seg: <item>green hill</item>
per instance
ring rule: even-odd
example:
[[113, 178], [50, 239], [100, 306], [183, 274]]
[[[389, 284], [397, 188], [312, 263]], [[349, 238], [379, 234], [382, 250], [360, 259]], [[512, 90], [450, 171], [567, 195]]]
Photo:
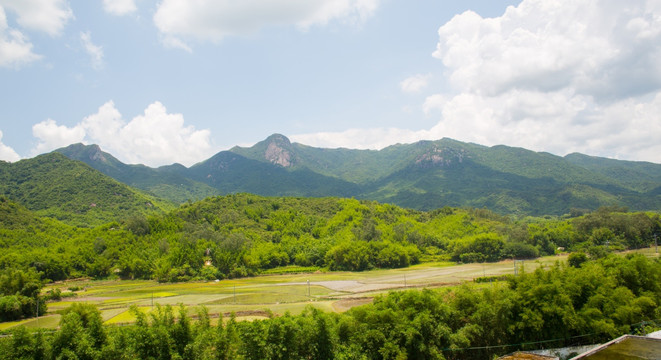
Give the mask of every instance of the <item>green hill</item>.
[[81, 162], [72, 160], [58, 153], [49, 153], [14, 163], [0, 162], [0, 193], [40, 215], [55, 218], [71, 224], [82, 226], [96, 225], [110, 221], [122, 219], [138, 214], [155, 214], [173, 208], [170, 204], [151, 196], [139, 192], [111, 178]]
[[187, 170], [183, 165], [175, 164], [154, 169], [143, 165], [130, 165], [122, 163], [110, 154], [101, 151], [98, 145], [84, 145], [79, 143], [55, 150], [71, 159], [81, 161], [109, 176], [123, 183], [150, 193], [157, 197], [168, 200], [174, 203], [182, 203], [190, 200], [195, 201], [211, 196], [221, 193], [216, 189], [206, 184], [195, 181], [186, 175]]

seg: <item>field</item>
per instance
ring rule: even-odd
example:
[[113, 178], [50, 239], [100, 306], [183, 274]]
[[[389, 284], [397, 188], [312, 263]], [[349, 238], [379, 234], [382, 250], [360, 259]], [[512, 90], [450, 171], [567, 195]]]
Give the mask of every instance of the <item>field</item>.
[[[326, 311], [343, 312], [353, 307], [371, 302], [372, 298], [384, 292], [415, 288], [451, 286], [467, 282], [479, 277], [513, 274], [516, 266], [517, 271], [532, 271], [541, 266], [549, 266], [558, 261], [566, 261], [566, 255], [544, 257], [528, 261], [503, 261], [495, 263], [465, 264], [458, 265], [451, 263], [425, 263], [401, 269], [376, 270], [360, 272], [320, 272], [300, 274], [266, 275], [249, 278], [204, 282], [164, 283], [143, 280], [135, 281], [126, 280], [104, 281], [72, 281], [52, 284], [43, 290], [58, 288], [64, 293], [77, 288], [75, 297], [64, 298], [60, 301], [48, 303], [48, 314], [38, 318], [0, 324], [0, 331], [19, 325], [31, 327], [56, 328], [59, 321], [59, 312], [75, 302], [88, 302], [98, 307], [106, 324], [120, 324], [135, 321], [128, 310], [131, 305], [136, 305], [143, 311], [148, 312], [158, 305], [186, 305], [191, 316], [195, 316], [198, 306], [205, 306], [213, 318], [218, 318], [220, 313], [225, 317], [234, 312], [238, 319], [249, 320], [267, 317], [272, 314], [299, 313], [308, 305]], [[653, 249], [647, 249], [643, 251], [653, 254]]]

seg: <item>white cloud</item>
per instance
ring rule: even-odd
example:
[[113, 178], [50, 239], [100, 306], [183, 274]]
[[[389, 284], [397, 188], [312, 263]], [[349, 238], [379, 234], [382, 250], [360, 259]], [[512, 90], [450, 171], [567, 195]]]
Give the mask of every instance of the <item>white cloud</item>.
[[31, 30], [41, 31], [53, 36], [59, 35], [68, 21], [73, 18], [73, 13], [66, 0], [0, 0], [0, 6], [13, 11], [17, 14], [17, 23], [22, 27]]
[[3, 135], [2, 131], [0, 131], [0, 160], [6, 161], [13, 162], [20, 160], [20, 156], [10, 147], [2, 143], [2, 139]]
[[144, 114], [135, 117], [129, 122], [124, 121], [121, 114], [111, 100], [101, 106], [96, 113], [86, 117], [73, 127], [59, 126], [51, 119], [33, 126], [33, 134], [41, 140], [34, 153], [41, 153], [77, 142], [94, 143], [126, 162], [157, 166], [178, 162], [188, 166], [212, 156], [214, 150], [210, 143], [210, 130], [197, 130], [192, 126], [185, 126], [183, 114], [169, 114], [164, 105], [159, 102], [152, 103], [145, 109]]
[[241, 35], [253, 33], [267, 26], [280, 25], [294, 25], [302, 29], [306, 29], [314, 25], [324, 25], [335, 20], [353, 22], [361, 22], [373, 14], [381, 0], [320, 0], [316, 1], [302, 0], [273, 0], [269, 1], [255, 0], [248, 0], [236, 1], [230, 0], [208, 1], [164, 0], [159, 3], [153, 20], [167, 44], [183, 44], [186, 39], [217, 42], [228, 36]]
[[400, 87], [403, 92], [410, 93], [416, 93], [420, 92], [426, 88], [431, 77], [431, 74], [421, 75], [423, 74], [417, 74], [419, 75], [412, 76], [404, 80], [400, 83]]
[[91, 35], [89, 31], [87, 32], [81, 32], [80, 37], [81, 41], [86, 52], [89, 55], [92, 68], [99, 70], [103, 67], [104, 63], [103, 62], [104, 53], [102, 47], [94, 44], [91, 40]]
[[161, 40], [161, 43], [167, 48], [176, 49], [180, 49], [190, 53], [192, 53], [192, 48], [185, 43], [185, 42], [178, 38], [171, 36], [163, 36]]
[[396, 143], [411, 143], [422, 139], [426, 139], [426, 131], [413, 131], [404, 129], [392, 128], [374, 128], [370, 129], [351, 129], [340, 132], [324, 132], [305, 134], [290, 135], [289, 137], [292, 141], [311, 146], [327, 148], [371, 149], [381, 149]]
[[32, 126], [32, 130], [33, 136], [39, 139], [39, 143], [32, 152], [35, 155], [54, 150], [55, 149], [72, 144], [82, 142], [85, 135], [85, 131], [80, 125], [70, 128], [63, 125], [57, 125], [55, 121], [51, 119], [48, 119]]
[[661, 138], [661, 129], [654, 118], [661, 92], [661, 4], [657, 1], [564, 0], [560, 1], [524, 0], [518, 7], [509, 7], [502, 17], [484, 19], [471, 11], [458, 15], [439, 28], [439, 42], [433, 56], [443, 61], [455, 92], [445, 104], [433, 96], [428, 97], [423, 108], [427, 110], [442, 108], [442, 121], [430, 131], [434, 133], [489, 145], [502, 143], [561, 154], [576, 151], [597, 155], [661, 162], [655, 139]]
[[377, 149], [391, 143], [448, 137], [488, 145], [503, 144], [550, 152], [560, 155], [576, 151], [592, 155], [649, 161], [661, 163], [661, 120], [661, 1], [634, 0], [625, 2], [613, 0], [523, 0], [517, 7], [509, 7], [500, 18], [484, 18], [471, 11], [458, 15], [439, 28], [439, 40], [433, 56], [443, 62], [446, 71], [433, 76], [445, 76], [452, 86], [450, 92], [427, 94], [422, 108], [427, 115], [440, 114], [438, 123], [429, 130], [413, 131], [402, 129], [356, 129], [339, 133], [303, 134], [291, 138], [318, 146], [341, 146]]
[[32, 51], [33, 45], [21, 31], [9, 27], [7, 20], [7, 10], [15, 14], [18, 25], [25, 29], [44, 32], [52, 36], [59, 35], [67, 22], [73, 18], [73, 14], [66, 1], [62, 0], [0, 0], [0, 67], [19, 68], [41, 58], [41, 56]]
[[443, 108], [447, 102], [446, 97], [441, 94], [436, 94], [427, 96], [423, 105], [423, 110], [425, 114], [429, 114], [434, 110], [442, 111]]
[[32, 48], [33, 46], [23, 34], [19, 31], [8, 27], [7, 22], [6, 15], [2, 6], [0, 6], [0, 67], [19, 68], [24, 65], [28, 64], [41, 58], [41, 56], [33, 53]]
[[439, 41], [434, 56], [441, 59], [450, 72], [450, 80], [457, 90], [494, 96], [514, 88], [538, 91], [554, 91], [570, 87], [578, 93], [592, 96], [598, 99], [618, 99], [651, 91], [661, 86], [661, 17], [658, 11], [658, 1], [633, 0], [625, 2], [610, 0], [560, 0], [551, 2], [543, 0], [524, 0], [518, 7], [509, 7], [502, 17], [485, 19], [470, 11], [457, 16], [439, 28]]
[[103, 6], [105, 11], [111, 14], [119, 16], [127, 15], [132, 13], [136, 11], [137, 7], [134, 0], [103, 0]]

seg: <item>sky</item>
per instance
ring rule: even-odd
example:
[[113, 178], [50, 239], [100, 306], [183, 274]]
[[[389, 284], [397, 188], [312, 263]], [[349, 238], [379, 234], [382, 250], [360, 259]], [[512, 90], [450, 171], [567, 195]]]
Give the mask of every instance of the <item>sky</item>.
[[661, 163], [661, 0], [414, 0], [0, 0], [0, 160], [16, 162], [74, 143], [96, 144], [122, 161], [157, 166], [179, 163], [189, 166], [236, 145], [249, 146], [277, 132], [296, 142], [323, 148], [380, 149], [393, 144], [448, 138], [490, 146], [504, 144], [563, 156], [573, 152], [618, 159]]

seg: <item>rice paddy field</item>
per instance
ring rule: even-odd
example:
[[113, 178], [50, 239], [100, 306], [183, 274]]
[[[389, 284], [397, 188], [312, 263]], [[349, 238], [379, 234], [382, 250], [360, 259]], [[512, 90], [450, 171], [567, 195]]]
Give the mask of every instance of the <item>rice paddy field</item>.
[[[59, 313], [75, 302], [91, 303], [98, 307], [106, 324], [127, 324], [135, 320], [128, 310], [134, 304], [142, 311], [148, 312], [158, 306], [175, 306], [184, 305], [191, 316], [195, 316], [200, 306], [206, 307], [212, 318], [226, 317], [233, 312], [238, 320], [252, 320], [285, 313], [298, 314], [308, 305], [330, 312], [343, 312], [355, 306], [370, 303], [374, 297], [385, 292], [416, 288], [433, 288], [458, 285], [476, 278], [512, 274], [516, 271], [532, 271], [541, 266], [550, 266], [559, 261], [566, 261], [566, 255], [544, 257], [528, 261], [504, 261], [496, 263], [472, 264], [457, 264], [446, 262], [421, 264], [401, 269], [376, 270], [360, 272], [321, 272], [297, 274], [265, 275], [255, 277], [204, 282], [167, 283], [145, 280], [111, 280], [103, 281], [81, 280], [49, 284], [43, 291], [59, 287], [63, 294], [74, 288], [75, 296], [65, 297], [60, 301], [48, 302], [48, 313], [40, 317], [14, 322], [0, 323], [0, 331], [19, 325], [28, 327], [57, 328], [60, 317]], [[653, 254], [653, 249], [644, 250]]]

